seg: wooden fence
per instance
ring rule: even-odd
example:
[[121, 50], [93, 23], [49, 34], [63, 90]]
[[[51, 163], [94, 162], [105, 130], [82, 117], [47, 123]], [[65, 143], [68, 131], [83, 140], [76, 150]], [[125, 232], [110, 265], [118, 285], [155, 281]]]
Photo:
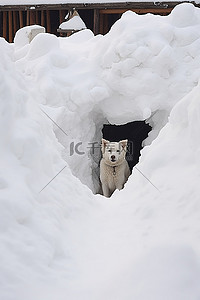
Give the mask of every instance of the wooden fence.
[[[58, 35], [57, 30], [59, 26], [64, 20], [65, 17], [69, 10], [76, 8], [88, 28], [94, 31], [94, 35], [99, 33], [103, 34], [107, 33], [115, 21], [120, 18], [121, 14], [127, 10], [131, 10], [139, 14], [151, 13], [156, 14], [165, 15], [169, 14], [174, 7], [182, 2], [169, 1], [171, 2], [127, 2], [119, 3], [121, 2], [111, 3], [78, 3], [38, 5], [16, 5], [8, 6], [10, 5], [0, 6], [0, 36], [3, 36], [7, 41], [12, 42], [15, 34], [18, 29], [28, 25], [38, 24], [45, 27], [47, 32]], [[195, 2], [183, 1], [191, 3], [200, 8], [200, 4]]]
[[45, 27], [47, 32], [56, 34], [57, 32], [57, 27], [58, 29], [60, 23], [63, 22], [65, 17], [67, 13], [67, 10], [33, 10], [29, 9], [31, 10], [16, 10], [0, 11], [0, 36], [4, 37], [7, 41], [12, 42], [15, 34], [17, 30], [25, 26], [36, 24], [40, 25]]

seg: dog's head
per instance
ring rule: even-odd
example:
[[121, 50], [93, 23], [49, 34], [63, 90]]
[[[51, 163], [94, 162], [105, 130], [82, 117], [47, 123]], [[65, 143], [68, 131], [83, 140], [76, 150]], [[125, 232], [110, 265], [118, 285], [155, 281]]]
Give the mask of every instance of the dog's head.
[[125, 158], [127, 147], [128, 140], [124, 140], [117, 142], [111, 142], [107, 140], [103, 139], [102, 138], [102, 143], [101, 148], [103, 157], [106, 161], [109, 164], [114, 166], [122, 162]]

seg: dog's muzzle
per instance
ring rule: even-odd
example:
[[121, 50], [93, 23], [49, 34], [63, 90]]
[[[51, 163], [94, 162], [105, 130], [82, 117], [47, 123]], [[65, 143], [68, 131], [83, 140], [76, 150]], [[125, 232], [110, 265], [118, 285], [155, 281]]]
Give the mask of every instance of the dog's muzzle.
[[116, 160], [116, 158], [113, 154], [111, 157], [111, 162], [115, 162]]

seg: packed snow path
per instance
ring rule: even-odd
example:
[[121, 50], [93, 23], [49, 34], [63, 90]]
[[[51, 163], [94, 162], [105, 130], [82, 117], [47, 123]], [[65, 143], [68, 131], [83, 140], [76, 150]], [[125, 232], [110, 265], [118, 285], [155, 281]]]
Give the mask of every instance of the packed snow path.
[[[0, 300], [52, 300], [57, 299], [84, 300], [198, 300], [200, 296], [200, 265], [199, 185], [200, 169], [200, 87], [199, 83], [200, 73], [200, 11], [191, 4], [181, 4], [167, 17], [147, 15], [139, 16], [131, 12], [125, 13], [106, 36], [94, 36], [88, 29], [65, 39], [48, 34], [40, 34], [28, 45], [27, 27], [19, 31], [12, 45], [0, 39], [1, 54], [0, 115], [1, 156], [0, 187], [1, 208], [0, 229], [1, 248]], [[140, 160], [122, 191], [116, 191], [109, 200], [95, 193], [99, 190], [98, 174], [99, 152], [92, 155], [87, 145], [91, 142], [100, 142], [103, 123], [122, 124], [132, 121], [148, 119], [153, 129], [146, 141]], [[82, 155], [70, 152], [76, 143], [80, 143]]]

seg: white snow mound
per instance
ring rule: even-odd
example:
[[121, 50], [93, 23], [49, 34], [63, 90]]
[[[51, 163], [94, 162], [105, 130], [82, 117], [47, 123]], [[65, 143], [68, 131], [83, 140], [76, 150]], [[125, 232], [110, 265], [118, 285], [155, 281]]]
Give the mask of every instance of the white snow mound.
[[[183, 4], [177, 6], [168, 17], [148, 15], [139, 16], [131, 12], [124, 13], [105, 36], [94, 36], [92, 32], [86, 29], [67, 38], [61, 38], [45, 33], [39, 34], [28, 44], [25, 35], [19, 43], [9, 44], [1, 38], [0, 72], [1, 76], [0, 93], [0, 136], [1, 140], [0, 155], [1, 160], [0, 181], [0, 237], [1, 241], [0, 300], [65, 300], [100, 300], [104, 299], [127, 300], [198, 300], [200, 296], [200, 240], [199, 214], [200, 143], [199, 133], [200, 123], [200, 80], [200, 10], [191, 4]], [[124, 124], [128, 122], [147, 119], [153, 128], [146, 141], [139, 161], [122, 192], [117, 190], [109, 200], [95, 194], [99, 189], [98, 174], [99, 170], [100, 148], [91, 153], [90, 142], [100, 143], [103, 124]]]
[[60, 24], [59, 28], [65, 30], [79, 30], [86, 29], [86, 26], [82, 19], [78, 16], [75, 16], [69, 20], [64, 22]]

